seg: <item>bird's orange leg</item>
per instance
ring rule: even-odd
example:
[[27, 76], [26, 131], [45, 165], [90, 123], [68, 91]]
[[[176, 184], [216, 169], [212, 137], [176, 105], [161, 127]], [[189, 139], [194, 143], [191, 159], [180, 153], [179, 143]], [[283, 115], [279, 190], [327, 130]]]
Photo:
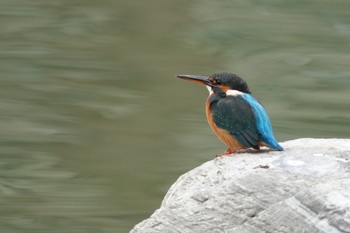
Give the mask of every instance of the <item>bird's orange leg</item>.
[[217, 156], [215, 157], [220, 157], [227, 156], [236, 152], [236, 150], [231, 150], [233, 149], [229, 148], [223, 153], [215, 155]]

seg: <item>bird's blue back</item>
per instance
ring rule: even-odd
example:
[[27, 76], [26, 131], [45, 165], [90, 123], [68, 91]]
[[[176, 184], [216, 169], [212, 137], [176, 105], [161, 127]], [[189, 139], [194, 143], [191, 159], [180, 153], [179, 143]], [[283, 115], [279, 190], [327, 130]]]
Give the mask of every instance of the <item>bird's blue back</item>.
[[215, 123], [218, 127], [227, 131], [233, 136], [246, 148], [252, 147], [255, 148], [259, 148], [259, 142], [263, 142], [269, 146], [277, 150], [283, 150], [274, 137], [270, 120], [263, 106], [250, 94], [244, 93], [245, 94], [234, 96], [224, 96], [212, 95], [208, 100], [209, 105], [210, 103], [213, 118]]
[[242, 98], [247, 101], [252, 108], [254, 115], [256, 119], [256, 124], [257, 130], [259, 134], [260, 140], [277, 150], [281, 151], [283, 149], [278, 143], [274, 137], [272, 128], [269, 117], [265, 109], [264, 108], [252, 95], [248, 94], [244, 94], [243, 93]]

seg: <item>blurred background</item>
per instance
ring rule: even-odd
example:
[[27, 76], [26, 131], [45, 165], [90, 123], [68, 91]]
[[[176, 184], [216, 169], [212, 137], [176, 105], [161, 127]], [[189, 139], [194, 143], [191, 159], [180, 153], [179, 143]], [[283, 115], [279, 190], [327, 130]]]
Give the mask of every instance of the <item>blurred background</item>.
[[157, 209], [170, 185], [183, 173], [213, 158], [216, 153], [223, 152], [226, 148], [211, 131], [205, 119], [204, 102], [208, 94], [204, 87], [174, 78], [176, 74], [209, 74], [225, 71], [237, 73], [247, 81], [255, 97], [263, 103], [269, 113], [277, 140], [282, 141], [305, 137], [326, 138], [349, 138], [350, 124], [350, 2], [339, 0], [282, 0], [191, 1], [179, 0], [162, 1], [106, 0], [97, 1], [85, 0], [1, 0], [0, 5], [0, 118], [0, 230], [5, 233], [20, 232], [36, 233], [47, 232], [94, 233], [127, 232], [137, 223], [146, 218]]

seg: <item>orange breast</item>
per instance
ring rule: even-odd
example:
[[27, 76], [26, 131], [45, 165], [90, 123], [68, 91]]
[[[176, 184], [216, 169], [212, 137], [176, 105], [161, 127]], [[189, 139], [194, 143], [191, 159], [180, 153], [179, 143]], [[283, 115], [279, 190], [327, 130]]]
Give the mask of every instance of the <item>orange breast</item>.
[[212, 114], [210, 110], [210, 104], [207, 103], [206, 106], [206, 114], [207, 120], [210, 126], [216, 135], [233, 151], [234, 151], [245, 148], [236, 140], [236, 139], [225, 130], [222, 129], [218, 127], [217, 126], [213, 119]]

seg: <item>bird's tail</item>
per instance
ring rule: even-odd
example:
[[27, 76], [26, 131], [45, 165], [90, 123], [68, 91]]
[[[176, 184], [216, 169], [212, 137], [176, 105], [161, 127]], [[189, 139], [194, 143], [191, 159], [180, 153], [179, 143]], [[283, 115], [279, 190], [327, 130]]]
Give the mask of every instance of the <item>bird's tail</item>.
[[280, 151], [284, 150], [282, 146], [279, 144], [278, 143], [276, 140], [277, 139], [271, 138], [270, 139], [264, 138], [266, 139], [262, 141], [267, 145], [267, 146], [279, 151]]
[[272, 148], [278, 151], [282, 151], [284, 150], [282, 146], [280, 146], [276, 140], [269, 140], [264, 142], [266, 143], [266, 144]]

